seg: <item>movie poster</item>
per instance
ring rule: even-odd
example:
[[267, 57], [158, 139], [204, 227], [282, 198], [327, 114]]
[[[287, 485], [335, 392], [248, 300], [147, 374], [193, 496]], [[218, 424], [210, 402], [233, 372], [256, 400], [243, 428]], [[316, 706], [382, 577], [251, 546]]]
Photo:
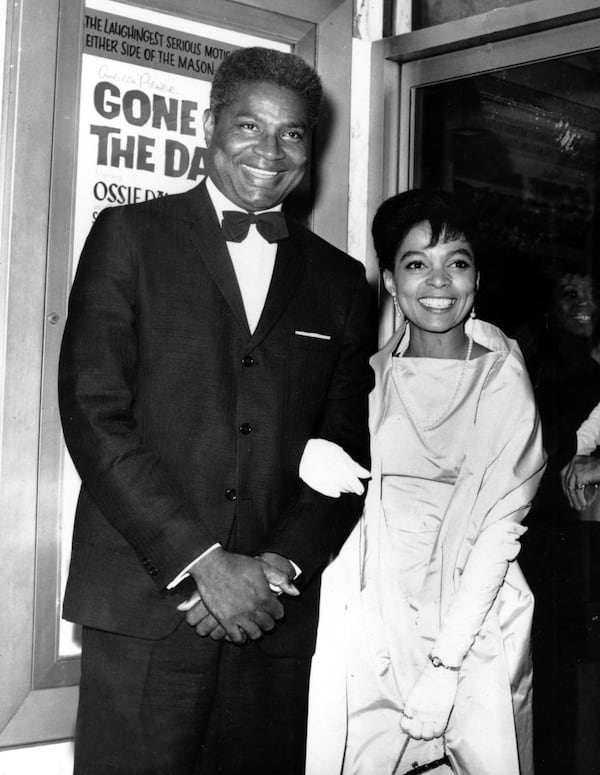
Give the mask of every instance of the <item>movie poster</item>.
[[84, 11], [77, 161], [74, 255], [78, 256], [93, 220], [103, 207], [135, 202], [189, 189], [203, 177], [205, 146], [202, 125], [203, 112], [208, 106], [210, 82], [221, 61], [233, 50], [241, 46], [261, 45], [290, 51], [289, 45], [109, 0], [88, 0]]

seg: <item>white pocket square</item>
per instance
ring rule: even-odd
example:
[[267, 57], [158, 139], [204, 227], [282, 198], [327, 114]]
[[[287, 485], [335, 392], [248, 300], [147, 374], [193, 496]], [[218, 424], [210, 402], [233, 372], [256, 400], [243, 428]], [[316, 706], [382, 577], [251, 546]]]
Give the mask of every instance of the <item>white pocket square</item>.
[[294, 333], [299, 336], [301, 336], [318, 339], [323, 340], [331, 340], [331, 336], [329, 335], [299, 330], [296, 330]]

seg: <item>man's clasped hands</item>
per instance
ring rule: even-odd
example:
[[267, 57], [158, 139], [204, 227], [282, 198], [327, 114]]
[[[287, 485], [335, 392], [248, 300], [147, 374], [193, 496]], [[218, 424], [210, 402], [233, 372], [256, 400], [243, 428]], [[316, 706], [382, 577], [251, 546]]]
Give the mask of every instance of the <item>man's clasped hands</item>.
[[[301, 594], [293, 582], [301, 571], [289, 559], [268, 551], [254, 557], [227, 551], [220, 546], [216, 546], [196, 561], [188, 570], [197, 585], [194, 594], [177, 608], [186, 612], [187, 622], [194, 627], [198, 635], [216, 640], [225, 639], [240, 646], [249, 639], [256, 640], [265, 632], [272, 630], [285, 613], [279, 597], [282, 593], [292, 596]], [[359, 465], [338, 445], [324, 439], [309, 439], [300, 460], [299, 475], [303, 482], [314, 490], [326, 496], [337, 498], [343, 493], [363, 494], [364, 486], [360, 480], [370, 478], [370, 472]]]

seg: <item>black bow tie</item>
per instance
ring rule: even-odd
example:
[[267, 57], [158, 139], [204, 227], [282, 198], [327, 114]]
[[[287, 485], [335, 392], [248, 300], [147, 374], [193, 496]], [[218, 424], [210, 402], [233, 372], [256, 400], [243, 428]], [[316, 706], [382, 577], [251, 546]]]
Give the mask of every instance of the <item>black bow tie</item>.
[[227, 241], [240, 242], [244, 240], [247, 235], [251, 224], [255, 224], [258, 231], [264, 239], [271, 243], [281, 241], [289, 236], [285, 216], [280, 212], [268, 212], [256, 214], [239, 211], [223, 211], [222, 229], [224, 237]]

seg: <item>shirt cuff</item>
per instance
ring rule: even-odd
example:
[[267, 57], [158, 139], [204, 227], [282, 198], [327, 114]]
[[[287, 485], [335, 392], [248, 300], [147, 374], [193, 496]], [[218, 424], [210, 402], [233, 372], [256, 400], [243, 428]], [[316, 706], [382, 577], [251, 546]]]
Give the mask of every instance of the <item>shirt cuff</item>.
[[302, 571], [301, 569], [295, 562], [288, 558], [288, 560], [293, 567], [295, 574], [292, 580], [295, 580], [301, 575]]
[[581, 455], [588, 456], [592, 454], [596, 448], [595, 438], [591, 434], [587, 433], [583, 426], [576, 432], [577, 444], [576, 455]]
[[217, 542], [211, 546], [191, 562], [167, 585], [167, 589], [172, 589], [178, 585], [182, 581], [190, 575], [189, 571], [192, 566], [201, 559], [216, 549], [221, 547], [221, 544]]

